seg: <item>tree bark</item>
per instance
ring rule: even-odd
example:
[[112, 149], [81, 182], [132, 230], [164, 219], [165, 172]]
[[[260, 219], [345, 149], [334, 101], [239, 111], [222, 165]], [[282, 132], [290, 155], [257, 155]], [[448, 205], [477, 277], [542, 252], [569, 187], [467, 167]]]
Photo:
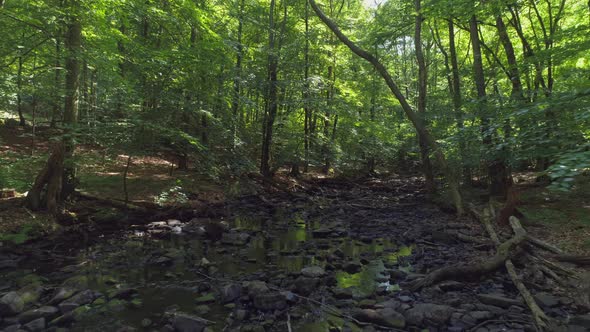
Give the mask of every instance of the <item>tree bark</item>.
[[270, 153], [272, 142], [273, 126], [278, 108], [277, 77], [278, 75], [278, 58], [276, 53], [275, 40], [275, 8], [276, 2], [275, 0], [271, 0], [269, 12], [269, 45], [268, 68], [268, 91], [265, 114], [263, 121], [263, 136], [260, 173], [265, 177], [271, 177], [270, 164]]
[[472, 184], [472, 175], [471, 168], [465, 164], [467, 164], [466, 146], [464, 131], [464, 126], [462, 106], [461, 86], [457, 53], [456, 49], [454, 24], [452, 18], [449, 18], [448, 22], [449, 40], [449, 48], [452, 77], [452, 93], [453, 105], [457, 126], [459, 133], [459, 147], [463, 168], [463, 179], [468, 184]]
[[[69, 195], [74, 192], [76, 182], [75, 178], [74, 163], [72, 158], [75, 146], [74, 142], [75, 128], [78, 118], [79, 87], [80, 73], [80, 57], [82, 37], [81, 24], [79, 17], [79, 0], [70, 0], [68, 6], [69, 12], [66, 42], [67, 57], [66, 62], [66, 93], [64, 113], [65, 132], [62, 141], [54, 146], [45, 166], [37, 176], [35, 182], [27, 196], [27, 205], [33, 210], [38, 210], [44, 207], [53, 214], [58, 214], [58, 208]], [[45, 195], [43, 200], [43, 190]]]
[[310, 134], [311, 110], [309, 104], [309, 92], [310, 88], [309, 79], [309, 48], [310, 44], [309, 37], [309, 4], [306, 0], [305, 7], [305, 37], [304, 60], [304, 92], [303, 90], [304, 107], [304, 172], [308, 172], [310, 151]]
[[26, 125], [26, 121], [23, 114], [22, 105], [22, 82], [23, 66], [24, 62], [23, 57], [22, 55], [19, 55], [18, 60], [17, 83], [17, 110], [19, 118], [19, 125], [23, 127]]
[[384, 79], [389, 88], [400, 103], [404, 112], [414, 127], [418, 135], [422, 135], [432, 150], [448, 182], [453, 202], [459, 216], [464, 213], [463, 205], [459, 189], [459, 185], [454, 173], [450, 168], [443, 153], [435, 140], [424, 125], [420, 118], [409, 104], [389, 72], [386, 67], [371, 54], [359, 47], [341, 32], [337, 25], [326, 16], [319, 8], [314, 0], [309, 0], [310, 4], [317, 15], [339, 39], [342, 42], [355, 54], [372, 64]]
[[[480, 111], [481, 131], [483, 144], [489, 155], [495, 151], [493, 144], [493, 134], [490, 123], [491, 119], [489, 112], [485, 84], [485, 76], [484, 72], [478, 23], [475, 14], [470, 18], [470, 33], [473, 55], [473, 62], [474, 78]], [[487, 160], [488, 167], [489, 185], [490, 195], [498, 195], [505, 196], [508, 189], [507, 170], [503, 159], [495, 156]]]
[[[61, 61], [60, 63], [61, 55], [61, 45], [60, 38], [56, 37], [55, 46], [55, 55], [54, 72], [54, 82], [52, 104], [52, 109], [50, 125], [51, 128], [55, 128], [57, 125], [57, 120], [60, 115], [61, 108], [60, 105], [61, 104], [60, 97], [60, 88], [61, 82], [60, 75], [60, 71]], [[61, 34], [58, 31], [58, 36]]]
[[75, 166], [73, 159], [75, 144], [73, 137], [75, 135], [79, 112], [80, 65], [80, 57], [82, 37], [82, 28], [79, 16], [79, 0], [71, 0], [69, 5], [71, 15], [68, 27], [66, 41], [67, 56], [66, 61], [66, 83], [65, 87], [66, 91], [64, 111], [64, 122], [66, 129], [64, 137], [65, 155], [62, 192], [62, 199], [66, 199], [74, 192], [76, 183]]
[[[422, 47], [422, 41], [421, 37], [422, 31], [422, 23], [424, 19], [421, 10], [421, 0], [415, 0], [415, 6], [416, 14], [415, 21], [414, 42], [416, 58], [418, 65], [418, 94], [417, 111], [423, 122], [425, 122], [426, 115], [427, 81], [427, 70]], [[434, 176], [430, 158], [430, 148], [427, 143], [426, 138], [419, 134], [418, 137], [421, 155], [422, 166], [425, 177], [427, 194], [433, 195], [436, 190]]]
[[240, 119], [240, 97], [241, 85], [242, 65], [243, 49], [242, 40], [245, 0], [240, 0], [238, 20], [237, 43], [236, 60], [234, 76], [233, 89], [232, 103], [233, 127], [233, 140], [232, 145], [235, 146], [237, 138], [237, 130], [239, 125]]

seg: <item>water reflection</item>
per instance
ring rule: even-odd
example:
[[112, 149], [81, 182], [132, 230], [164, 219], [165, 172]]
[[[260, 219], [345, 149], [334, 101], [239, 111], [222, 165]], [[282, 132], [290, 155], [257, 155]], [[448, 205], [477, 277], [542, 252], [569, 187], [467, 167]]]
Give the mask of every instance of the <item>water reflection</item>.
[[[319, 221], [306, 219], [297, 214], [291, 215], [277, 213], [277, 219], [269, 220], [259, 218], [239, 216], [232, 221], [232, 225], [236, 230], [250, 234], [250, 240], [244, 245], [224, 245], [188, 235], [173, 235], [161, 240], [134, 237], [102, 242], [79, 254], [78, 262], [87, 262], [82, 273], [88, 277], [89, 287], [107, 294], [116, 284], [126, 284], [138, 289], [138, 299], [142, 303], [140, 308], [127, 307], [115, 315], [116, 319], [132, 326], [140, 327], [142, 319], [149, 317], [156, 321], [170, 305], [175, 305], [180, 311], [195, 312], [195, 299], [204, 293], [197, 290], [201, 277], [195, 273], [195, 269], [200, 268], [203, 257], [212, 263], [206, 267], [225, 278], [238, 279], [244, 275], [259, 272], [299, 272], [303, 267], [313, 265], [326, 266], [328, 257], [339, 250], [343, 260], [371, 259], [369, 263], [363, 266], [360, 272], [351, 274], [343, 271], [336, 272], [337, 285], [342, 288], [354, 287], [354, 295], [362, 297], [373, 294], [378, 287], [395, 290], [396, 285], [390, 285], [385, 265], [397, 262], [398, 257], [411, 255], [412, 247], [399, 247], [389, 239], [374, 239], [369, 244], [347, 238], [315, 239], [312, 232], [320, 227]], [[342, 323], [335, 321], [333, 317], [307, 324], [301, 331], [327, 331], [326, 327], [342, 327]], [[219, 304], [208, 304], [210, 312], [206, 318], [216, 321], [223, 321], [230, 311]]]

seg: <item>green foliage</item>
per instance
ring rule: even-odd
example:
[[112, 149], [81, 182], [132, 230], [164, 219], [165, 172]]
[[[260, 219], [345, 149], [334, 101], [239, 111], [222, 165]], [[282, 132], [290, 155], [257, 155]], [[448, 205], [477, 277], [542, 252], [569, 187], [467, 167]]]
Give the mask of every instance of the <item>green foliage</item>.
[[587, 144], [576, 149], [559, 154], [555, 162], [547, 171], [552, 180], [550, 187], [552, 189], [563, 191], [568, 191], [572, 189], [576, 182], [576, 178], [583, 173], [590, 171], [590, 144]]
[[43, 165], [47, 157], [46, 155], [26, 156], [25, 157], [12, 153], [4, 152], [0, 161], [0, 188], [13, 188], [18, 192], [25, 192], [29, 190], [35, 178], [37, 172]]
[[35, 223], [26, 223], [20, 228], [18, 232], [14, 233], [4, 234], [0, 233], [0, 242], [10, 242], [17, 245], [22, 244], [29, 240], [38, 236], [40, 231], [39, 225]]
[[173, 187], [168, 190], [161, 193], [155, 200], [155, 202], [161, 205], [177, 205], [183, 204], [188, 202], [188, 198], [187, 194], [183, 191], [184, 189], [179, 185], [181, 184], [179, 181], [178, 185]]
[[[205, 175], [220, 182], [258, 169], [265, 117], [268, 107], [268, 60], [271, 52], [268, 43], [269, 1], [228, 1], [126, 1], [102, 0], [81, 2], [79, 10], [74, 12], [57, 0], [7, 1], [0, 15], [0, 30], [10, 32], [0, 42], [0, 108], [15, 116], [19, 97], [24, 115], [30, 122], [34, 107], [36, 122], [60, 121], [64, 96], [65, 26], [72, 15], [78, 15], [83, 26], [84, 46], [81, 52], [80, 119], [73, 138], [83, 146], [99, 149], [111, 159], [118, 154], [134, 156], [157, 155], [174, 162], [188, 161], [195, 177]], [[486, 163], [501, 158], [514, 170], [532, 170], [547, 161], [553, 188], [571, 191], [573, 180], [588, 168], [588, 140], [590, 136], [589, 83], [590, 68], [587, 9], [583, 2], [567, 2], [562, 13], [557, 0], [542, 2], [517, 2], [508, 7], [504, 2], [423, 1], [421, 13], [425, 19], [422, 37], [428, 70], [427, 112], [421, 115], [455, 169], [471, 168], [475, 176], [486, 177]], [[384, 169], [409, 168], [420, 160], [416, 133], [377, 71], [346, 49], [309, 9], [307, 33], [305, 24], [306, 1], [280, 1], [275, 14], [277, 38], [279, 109], [274, 125], [271, 162], [274, 170], [305, 161], [320, 168], [328, 160], [332, 168], [354, 172], [365, 169], [371, 160]], [[418, 76], [413, 42], [415, 15], [414, 3], [406, 0], [389, 0], [377, 8], [364, 8], [361, 1], [317, 1], [348, 36], [377, 57], [393, 75], [411, 106], [417, 104]], [[0, 160], [0, 186], [27, 190], [43, 160], [3, 154]], [[480, 24], [487, 98], [479, 101], [474, 90], [471, 42], [465, 28], [471, 15], [476, 15]], [[522, 85], [522, 99], [513, 96], [507, 55], [499, 36], [495, 18], [509, 19], [506, 30], [513, 47]], [[453, 19], [461, 89], [461, 106], [455, 110], [451, 93], [449, 17]], [[99, 179], [85, 172], [86, 180], [92, 186], [120, 191], [120, 176]], [[182, 200], [181, 191], [167, 182], [160, 200]], [[309, 150], [305, 153], [304, 109], [310, 111]], [[522, 31], [516, 31], [514, 15], [519, 15]], [[483, 144], [483, 136], [492, 136], [492, 144]], [[100, 160], [83, 160], [79, 162], [100, 165]], [[490, 122], [487, 131], [482, 133], [483, 120]]]

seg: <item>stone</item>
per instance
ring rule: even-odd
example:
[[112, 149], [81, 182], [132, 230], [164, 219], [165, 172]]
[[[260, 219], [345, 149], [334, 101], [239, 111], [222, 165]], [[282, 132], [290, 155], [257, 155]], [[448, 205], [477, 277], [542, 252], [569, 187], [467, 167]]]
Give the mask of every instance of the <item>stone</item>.
[[95, 299], [93, 290], [85, 290], [75, 295], [63, 302], [58, 305], [62, 313], [66, 313], [71, 311], [80, 306], [91, 303]]
[[546, 308], [550, 308], [558, 306], [561, 300], [557, 297], [545, 292], [541, 292], [534, 295], [535, 300], [541, 307]]
[[469, 312], [464, 316], [463, 317], [463, 321], [472, 325], [472, 326], [482, 321], [492, 319], [495, 315], [492, 313], [488, 311], [471, 311], [473, 312]]
[[312, 234], [314, 238], [327, 238], [331, 236], [333, 232], [333, 230], [328, 228], [318, 228], [320, 229], [313, 230]]
[[134, 295], [138, 293], [138, 289], [132, 288], [127, 287], [125, 288], [117, 289], [112, 293], [111, 298], [116, 299], [121, 299], [128, 300]]
[[209, 293], [207, 294], [197, 298], [195, 301], [199, 304], [205, 304], [215, 302], [215, 297], [213, 293]]
[[289, 304], [293, 304], [297, 302], [298, 298], [293, 292], [288, 291], [284, 291], [280, 293], [284, 296], [286, 300]]
[[590, 328], [590, 313], [588, 314], [575, 316], [571, 318], [569, 323], [573, 325], [585, 326], [586, 327]]
[[453, 291], [457, 291], [462, 290], [465, 286], [463, 283], [450, 280], [452, 281], [446, 281], [439, 284], [438, 286], [441, 290], [446, 292]]
[[42, 317], [34, 320], [24, 325], [24, 326], [28, 331], [33, 332], [43, 331], [44, 330], [46, 325], [46, 321], [45, 318]]
[[207, 325], [207, 321], [199, 317], [182, 313], [178, 313], [172, 318], [171, 323], [175, 331], [180, 332], [200, 332], [204, 331]]
[[76, 303], [70, 302], [63, 302], [58, 305], [60, 311], [65, 314], [71, 312], [80, 306]]
[[520, 301], [513, 299], [507, 298], [500, 294], [478, 294], [477, 297], [480, 302], [486, 304], [503, 308], [508, 308], [513, 305], [519, 306], [522, 305]]
[[306, 267], [301, 270], [301, 274], [305, 277], [314, 278], [323, 277], [326, 273], [326, 272], [322, 267], [318, 266], [309, 266], [311, 267]]
[[18, 290], [18, 293], [25, 305], [37, 302], [41, 296], [44, 290], [39, 284], [30, 284], [26, 286], [25, 286]]
[[359, 307], [363, 308], [364, 309], [370, 309], [375, 307], [376, 303], [376, 301], [371, 299], [364, 299], [359, 302]]
[[69, 312], [65, 314], [54, 319], [50, 321], [48, 325], [51, 326], [64, 326], [74, 321], [74, 317], [73, 312]]
[[399, 296], [398, 299], [402, 302], [411, 302], [413, 301], [413, 297], [412, 299], [411, 297], [406, 295], [401, 295], [403, 296]]
[[24, 331], [20, 328], [23, 327], [19, 324], [16, 324], [5, 327], [2, 331], [5, 332], [17, 332]]
[[445, 305], [440, 305], [428, 303], [415, 304], [410, 310], [405, 311], [404, 315], [408, 323], [414, 325], [421, 326], [428, 323], [433, 324], [439, 326], [445, 324], [450, 318], [453, 312], [452, 307]]
[[388, 301], [378, 303], [377, 306], [383, 308], [392, 308], [396, 310], [400, 309], [401, 308], [403, 304], [400, 302], [394, 299], [393, 299], [386, 300]]
[[7, 260], [0, 260], [0, 270], [7, 269], [12, 269], [17, 268], [18, 264], [19, 263], [15, 260], [5, 259]]
[[31, 321], [35, 320], [39, 318], [44, 318], [49, 321], [55, 318], [59, 315], [59, 308], [52, 306], [44, 306], [37, 309], [33, 309], [22, 313], [18, 316], [18, 320], [21, 324], [25, 324]]
[[281, 293], [277, 292], [271, 292], [267, 293], [264, 293], [253, 296], [253, 303], [255, 308], [261, 310], [266, 311], [281, 310], [287, 307], [286, 299]]
[[211, 309], [210, 308], [208, 305], [200, 305], [195, 308], [195, 309], [197, 313], [201, 315], [205, 315], [209, 313]]
[[142, 318], [141, 325], [143, 328], [147, 328], [153, 324], [152, 320], [148, 318], [144, 318], [143, 320]]
[[240, 297], [242, 289], [242, 286], [238, 284], [228, 284], [223, 287], [222, 292], [222, 303], [226, 303], [234, 301]]
[[358, 309], [353, 311], [353, 317], [358, 320], [364, 322], [371, 323], [388, 327], [397, 328], [405, 328], [406, 322], [404, 316], [391, 308], [386, 308], [377, 310], [371, 309]]
[[49, 302], [50, 303], [48, 304], [55, 305], [69, 298], [75, 294], [76, 294], [78, 290], [72, 287], [61, 287], [56, 290], [56, 291], [53, 297]]
[[[69, 278], [63, 282], [61, 286], [63, 287], [72, 288], [78, 290], [86, 289], [88, 287], [89, 281], [87, 276], [83, 275], [79, 275]], [[78, 265], [75, 265], [71, 266], [73, 270], [72, 272], [79, 272], [80, 268]]]
[[166, 222], [168, 226], [174, 227], [175, 226], [181, 226], [182, 224], [182, 222], [178, 220], [172, 219], [171, 219]]
[[150, 264], [152, 265], [163, 266], [169, 266], [173, 264], [174, 262], [173, 258], [166, 256], [160, 256], [150, 260]]
[[361, 270], [362, 266], [360, 262], [358, 261], [349, 261], [344, 264], [342, 269], [346, 272], [349, 273], [357, 273]]
[[250, 235], [246, 233], [232, 232], [228, 232], [230, 233], [223, 233], [222, 237], [221, 238], [221, 242], [224, 244], [239, 246], [241, 246], [246, 245], [250, 238]]
[[298, 294], [305, 296], [309, 295], [316, 289], [319, 284], [320, 280], [317, 278], [308, 278], [303, 276], [299, 276], [295, 281], [294, 286], [295, 284], [295, 289]]
[[353, 289], [350, 287], [346, 288], [333, 288], [332, 291], [334, 298], [339, 299], [351, 299], [353, 296]]
[[248, 295], [251, 297], [256, 294], [269, 292], [270, 290], [266, 284], [266, 283], [262, 281], [257, 280], [255, 281], [246, 282], [242, 285], [248, 290]]
[[16, 315], [22, 312], [25, 304], [23, 300], [20, 295], [16, 292], [12, 291], [4, 295], [0, 300], [0, 316], [11, 316]]
[[395, 269], [390, 271], [390, 278], [395, 281], [396, 280], [405, 279], [407, 275], [407, 272], [400, 270]]
[[242, 321], [246, 319], [248, 315], [248, 311], [243, 309], [237, 309], [235, 313], [235, 317], [238, 321]]

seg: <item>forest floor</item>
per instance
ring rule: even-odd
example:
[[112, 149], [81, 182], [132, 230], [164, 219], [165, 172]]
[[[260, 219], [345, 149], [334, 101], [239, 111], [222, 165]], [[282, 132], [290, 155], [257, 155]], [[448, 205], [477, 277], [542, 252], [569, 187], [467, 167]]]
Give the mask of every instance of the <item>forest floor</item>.
[[[496, 252], [480, 222], [468, 217], [459, 219], [426, 200], [422, 178], [411, 175], [356, 179], [310, 177], [298, 180], [279, 177], [280, 187], [249, 181], [239, 195], [217, 183], [176, 171], [170, 174], [170, 163], [161, 158], [137, 158], [130, 171], [129, 196], [135, 201], [174, 201], [182, 191], [193, 213], [160, 219], [156, 214], [133, 219], [107, 207], [100, 207], [90, 223], [48, 226], [49, 219], [18, 206], [19, 198], [0, 201], [0, 216], [5, 226], [0, 253], [0, 302], [5, 303], [19, 295], [23, 304], [0, 305], [0, 328], [15, 328], [19, 326], [67, 327], [85, 331], [118, 330], [201, 331], [206, 327], [211, 331], [369, 331], [380, 330], [413, 331], [534, 331], [533, 321], [525, 303], [503, 269], [471, 280], [448, 281], [413, 291], [410, 285], [432, 271], [448, 265], [485, 261]], [[528, 232], [546, 241], [580, 254], [589, 252], [588, 190], [556, 195], [531, 182], [520, 181], [521, 208], [530, 220], [539, 221], [540, 227], [526, 227]], [[590, 327], [587, 278], [562, 282], [543, 273], [524, 257], [514, 261], [522, 279], [546, 314], [560, 323], [553, 331], [587, 331]], [[126, 156], [106, 157], [82, 150], [85, 159], [97, 161], [80, 171], [82, 190], [111, 199], [122, 198], [121, 183]], [[26, 169], [9, 167], [12, 176], [21, 174], [23, 187], [40, 165], [22, 161], [27, 138], [0, 131], [0, 157], [12, 158], [9, 165], [27, 165]], [[496, 228], [503, 240], [511, 237], [511, 228]], [[561, 264], [567, 271], [585, 272], [571, 264]], [[26, 140], [19, 148], [18, 139]]]

